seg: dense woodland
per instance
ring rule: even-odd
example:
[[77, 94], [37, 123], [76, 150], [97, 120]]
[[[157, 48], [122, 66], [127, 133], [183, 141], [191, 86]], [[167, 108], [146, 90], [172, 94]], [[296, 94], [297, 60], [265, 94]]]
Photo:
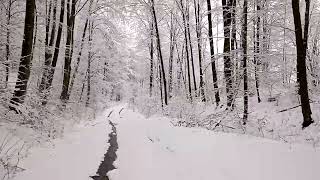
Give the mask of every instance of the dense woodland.
[[177, 126], [198, 127], [219, 131], [250, 134], [287, 142], [310, 142], [315, 145], [320, 142], [319, 127], [320, 63], [320, 0], [0, 0], [0, 126], [5, 127], [9, 124], [31, 129], [50, 139], [62, 135], [67, 120], [76, 119], [92, 119], [97, 112], [118, 102], [127, 102], [132, 109], [136, 109], [147, 117], [158, 115], [174, 118], [173, 124]]
[[[273, 114], [272, 118], [285, 119], [299, 129], [313, 125], [318, 128], [319, 115], [317, 112], [319, 107], [320, 39], [320, 2], [316, 0], [173, 0], [27, 0], [0, 0], [0, 7], [0, 107], [1, 121], [17, 123], [22, 126], [44, 130], [49, 137], [62, 130], [56, 126], [56, 117], [76, 116], [85, 112], [90, 114], [117, 101], [126, 101], [148, 116], [158, 113], [172, 117], [179, 118], [178, 125], [203, 127], [213, 130], [220, 128], [225, 131], [249, 132], [250, 127], [259, 135], [274, 132], [276, 125], [271, 128], [266, 128], [271, 121], [268, 117], [259, 117], [259, 107], [265, 107], [265, 115]], [[268, 109], [270, 104], [277, 109]], [[203, 116], [203, 111], [211, 111]]]

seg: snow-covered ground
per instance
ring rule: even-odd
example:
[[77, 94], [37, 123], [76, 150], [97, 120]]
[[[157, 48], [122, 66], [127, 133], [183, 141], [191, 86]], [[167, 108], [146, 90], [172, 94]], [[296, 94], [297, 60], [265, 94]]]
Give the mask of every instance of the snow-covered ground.
[[107, 173], [111, 180], [190, 180], [210, 180], [214, 179], [225, 180], [318, 180], [320, 176], [320, 150], [308, 145], [287, 144], [271, 140], [244, 135], [236, 134], [215, 132], [197, 128], [174, 127], [169, 118], [157, 117], [146, 118], [139, 113], [132, 110], [126, 105], [120, 105], [106, 110], [94, 121], [81, 123], [62, 139], [54, 141], [55, 147], [51, 148], [46, 147], [33, 149], [31, 155], [19, 165], [26, 170], [16, 176], [15, 180], [65, 180], [69, 179], [86, 180], [96, 173], [98, 167], [109, 145], [107, 144], [108, 134], [111, 130], [107, 120], [111, 120], [117, 128], [117, 139], [119, 147], [117, 151], [117, 158], [114, 164], [117, 169]]
[[266, 139], [236, 134], [218, 133], [202, 129], [198, 129], [175, 127], [170, 123], [170, 119], [153, 117], [148, 119], [144, 118], [141, 114], [125, 109], [118, 118], [112, 118], [115, 124], [117, 123], [119, 149], [117, 153], [118, 157], [115, 164], [117, 169], [108, 173], [112, 180], [159, 180], [192, 180], [196, 179], [201, 180], [211, 179], [226, 180], [318, 180], [320, 177], [320, 150], [310, 146], [286, 144]]
[[54, 147], [50, 146], [45, 146], [31, 149], [30, 155], [18, 165], [26, 170], [18, 174], [13, 180], [66, 180], [74, 179], [79, 180], [86, 180], [91, 179], [90, 176], [95, 175], [98, 167], [108, 147], [108, 134], [111, 130], [105, 114], [109, 112], [109, 110], [107, 110], [102, 113], [93, 121], [84, 121], [68, 131], [62, 139], [57, 139], [53, 141]]

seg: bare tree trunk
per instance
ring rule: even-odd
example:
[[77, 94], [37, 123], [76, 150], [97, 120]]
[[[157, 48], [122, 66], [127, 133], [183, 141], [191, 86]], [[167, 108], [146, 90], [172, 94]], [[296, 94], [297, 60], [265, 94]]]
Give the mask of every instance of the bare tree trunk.
[[233, 91], [232, 85], [233, 87], [232, 70], [232, 65], [230, 55], [230, 36], [231, 16], [231, 8], [230, 8], [232, 4], [231, 1], [233, 0], [222, 0], [223, 11], [223, 15], [224, 35], [224, 51], [223, 49], [224, 55], [224, 72], [226, 84], [227, 105], [227, 106], [232, 108], [233, 104], [233, 94], [232, 89]]
[[91, 89], [91, 61], [93, 60], [92, 47], [92, 43], [93, 29], [94, 25], [92, 19], [90, 24], [89, 22], [89, 41], [88, 39], [89, 43], [89, 47], [88, 58], [87, 75], [87, 92], [86, 107], [89, 107], [90, 103]]
[[207, 0], [208, 19], [208, 31], [209, 37], [210, 51], [211, 63], [212, 73], [214, 88], [215, 93], [215, 97], [216, 105], [218, 106], [220, 101], [219, 88], [218, 89], [217, 75], [216, 64], [215, 66], [214, 48], [212, 31], [212, 19], [211, 4], [211, 0]]
[[188, 41], [188, 37], [187, 33], [188, 33], [187, 27], [186, 16], [185, 10], [183, 4], [183, 0], [180, 1], [182, 15], [183, 17], [184, 30], [185, 46], [186, 54], [185, 52], [186, 58], [187, 77], [188, 79], [188, 97], [192, 103], [192, 95], [191, 80], [190, 69], [189, 54]]
[[244, 87], [243, 85], [244, 91], [244, 97], [243, 95], [244, 101], [244, 105], [243, 120], [243, 124], [245, 125], [247, 121], [248, 115], [248, 84], [247, 65], [247, 38], [248, 20], [248, 4], [247, 0], [244, 0], [243, 8], [243, 12], [242, 29], [242, 39], [243, 57], [243, 75]]
[[204, 102], [206, 101], [204, 89], [203, 71], [202, 68], [202, 50], [201, 37], [201, 33], [200, 16], [200, 5], [199, 0], [194, 0], [195, 15], [196, 23], [196, 32], [197, 38], [198, 52], [199, 66], [200, 84], [200, 89], [201, 101]]
[[61, 9], [60, 13], [58, 30], [55, 47], [50, 69], [48, 73], [48, 79], [45, 88], [48, 92], [47, 91], [43, 100], [42, 104], [45, 105], [47, 104], [47, 97], [49, 94], [50, 88], [51, 88], [54, 75], [59, 53], [61, 40], [62, 34], [62, 30], [64, 19], [65, 1], [66, 0], [61, 0]]
[[81, 60], [82, 51], [84, 47], [85, 38], [88, 24], [89, 19], [87, 18], [86, 22], [85, 23], [84, 30], [83, 30], [81, 43], [79, 53], [77, 57], [77, 61], [75, 67], [74, 72], [71, 79], [70, 84], [68, 96], [68, 100], [70, 96], [73, 88], [74, 83], [76, 76], [76, 75], [78, 72], [79, 65]]
[[5, 67], [6, 71], [5, 84], [5, 88], [9, 87], [8, 86], [9, 77], [10, 71], [9, 73], [10, 67], [10, 40], [11, 32], [10, 34], [11, 17], [11, 11], [13, 3], [12, 0], [9, 0], [7, 10], [7, 23], [6, 44], [6, 60]]
[[172, 96], [173, 84], [172, 85], [173, 79], [173, 61], [174, 49], [175, 45], [176, 27], [173, 21], [173, 13], [171, 10], [171, 19], [170, 36], [170, 47], [169, 64], [169, 98], [173, 97]]
[[162, 54], [161, 45], [161, 41], [160, 39], [158, 27], [156, 14], [154, 4], [154, 0], [151, 0], [151, 9], [154, 21], [156, 35], [157, 43], [157, 47], [159, 55], [161, 68], [162, 77], [163, 81], [164, 93], [164, 97], [165, 105], [168, 105], [167, 90], [167, 85], [165, 73], [164, 66], [163, 58]]
[[188, 39], [190, 50], [190, 56], [192, 72], [193, 82], [194, 87], [195, 95], [198, 93], [196, 93], [197, 91], [197, 87], [195, 75], [194, 59], [193, 54], [193, 49], [190, 30], [190, 26], [189, 9], [189, 0], [187, 0], [186, 5], [186, 15], [187, 29]]
[[308, 86], [306, 67], [306, 54], [308, 43], [309, 20], [310, 0], [305, 0], [306, 6], [305, 17], [304, 34], [302, 31], [300, 12], [299, 0], [292, 0], [292, 5], [293, 13], [295, 28], [296, 43], [297, 59], [297, 79], [299, 86], [299, 93], [301, 101], [301, 105], [303, 117], [302, 129], [307, 127], [314, 122], [311, 116], [312, 112], [311, 111], [309, 99]]
[[[62, 90], [60, 98], [64, 104], [65, 103], [69, 100], [69, 89], [70, 79], [71, 69], [71, 65], [73, 50], [73, 41], [75, 21], [75, 12], [76, 0], [68, 0], [67, 7], [67, 37], [66, 42], [65, 57], [64, 70], [64, 74]], [[71, 7], [71, 11], [70, 9]]]
[[[42, 94], [45, 89], [46, 91], [46, 89], [48, 82], [48, 75], [51, 68], [51, 64], [52, 60], [53, 52], [54, 41], [56, 32], [56, 22], [57, 4], [57, 0], [54, 0], [53, 4], [52, 15], [53, 21], [52, 19], [51, 35], [49, 31], [50, 27], [51, 15], [50, 7], [49, 6], [49, 10], [46, 16], [47, 20], [46, 25], [46, 40], [45, 45], [46, 43], [45, 50], [45, 59], [44, 70], [42, 76], [41, 82], [39, 88], [39, 92]], [[49, 37], [50, 35], [50, 39], [49, 41]], [[52, 3], [51, 0], [50, 3]]]
[[260, 2], [256, 2], [256, 7], [257, 13], [256, 11], [257, 18], [255, 30], [255, 37], [254, 47], [255, 45], [254, 52], [255, 50], [254, 55], [255, 73], [255, 84], [257, 96], [258, 103], [262, 102], [261, 101], [259, 87], [259, 77], [258, 73], [260, 64], [260, 20], [260, 15], [261, 11]]
[[154, 26], [152, 21], [154, 20], [151, 20], [150, 25], [151, 26], [150, 29], [150, 48], [149, 46], [150, 50], [150, 74], [149, 89], [149, 93], [150, 97], [152, 96], [153, 84], [153, 80], [154, 72], [153, 73], [154, 66], [153, 68], [154, 62], [154, 43], [153, 45], [154, 37], [153, 39], [154, 33]]
[[24, 103], [26, 92], [27, 94], [27, 85], [29, 80], [30, 74], [30, 67], [32, 60], [32, 54], [33, 40], [34, 32], [35, 10], [35, 0], [26, 0], [26, 9], [25, 18], [24, 33], [24, 37], [22, 45], [22, 50], [20, 62], [19, 66], [18, 77], [16, 82], [14, 94], [11, 100], [11, 104], [10, 109], [16, 111], [18, 114], [19, 110], [17, 108], [18, 105]]

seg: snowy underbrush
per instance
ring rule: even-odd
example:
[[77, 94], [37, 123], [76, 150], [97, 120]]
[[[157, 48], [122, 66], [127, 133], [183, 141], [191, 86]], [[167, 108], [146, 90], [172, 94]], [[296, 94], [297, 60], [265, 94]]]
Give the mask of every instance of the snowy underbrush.
[[[268, 101], [268, 96], [262, 98], [262, 102], [258, 103], [255, 96], [249, 98], [249, 118], [246, 126], [242, 126], [243, 108], [243, 98], [236, 98], [235, 107], [233, 111], [228, 110], [223, 106], [216, 107], [216, 106], [208, 103], [206, 104], [196, 100], [191, 104], [185, 100], [185, 98], [174, 97], [170, 99], [169, 105], [162, 109], [159, 98], [151, 98], [143, 96], [138, 98], [136, 105], [140, 112], [149, 117], [156, 114], [156, 115], [160, 116], [164, 115], [172, 119], [172, 124], [176, 126], [193, 127], [203, 128], [214, 131], [245, 134], [277, 140], [288, 143], [295, 143], [310, 144], [316, 147], [320, 145], [320, 110], [320, 104], [315, 101], [311, 104], [313, 112], [312, 116], [315, 122], [309, 127], [303, 130], [302, 129], [302, 117], [300, 105], [297, 94], [285, 92], [287, 93], [278, 94], [273, 102]], [[313, 97], [315, 100], [317, 97]]]
[[40, 101], [36, 98], [28, 97], [28, 100], [23, 105], [19, 106], [19, 111], [22, 112], [18, 114], [13, 111], [9, 111], [9, 100], [2, 99], [0, 106], [0, 112], [1, 116], [0, 121], [0, 179], [10, 179], [15, 174], [23, 169], [19, 167], [19, 162], [28, 155], [32, 147], [43, 145], [48, 146], [55, 146], [52, 142], [53, 139], [60, 138], [64, 135], [64, 132], [71, 128], [82, 120], [91, 120], [95, 118], [97, 107], [87, 108], [83, 105], [70, 103], [66, 107], [62, 107], [60, 101], [50, 101], [46, 106], [42, 106]]

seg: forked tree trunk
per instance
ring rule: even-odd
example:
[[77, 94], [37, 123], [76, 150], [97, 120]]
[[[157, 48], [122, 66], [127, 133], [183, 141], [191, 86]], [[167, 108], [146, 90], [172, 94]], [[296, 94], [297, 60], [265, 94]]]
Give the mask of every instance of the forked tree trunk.
[[308, 86], [306, 67], [306, 54], [308, 43], [308, 38], [309, 20], [310, 0], [305, 0], [306, 6], [305, 17], [304, 34], [302, 31], [301, 19], [300, 15], [299, 0], [292, 0], [292, 5], [294, 21], [295, 29], [296, 44], [297, 58], [297, 79], [299, 86], [299, 90], [298, 92], [300, 96], [303, 119], [302, 128], [306, 128], [307, 127], [314, 122], [311, 116], [312, 112], [311, 111], [309, 99]]

